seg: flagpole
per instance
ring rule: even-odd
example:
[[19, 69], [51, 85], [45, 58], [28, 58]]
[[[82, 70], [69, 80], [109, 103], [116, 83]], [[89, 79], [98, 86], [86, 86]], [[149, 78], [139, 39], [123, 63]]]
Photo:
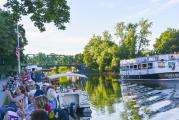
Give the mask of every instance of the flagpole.
[[18, 54], [17, 58], [18, 62], [18, 73], [20, 76], [21, 71], [20, 60], [20, 50], [19, 39], [19, 35], [18, 22], [17, 25], [17, 42]]

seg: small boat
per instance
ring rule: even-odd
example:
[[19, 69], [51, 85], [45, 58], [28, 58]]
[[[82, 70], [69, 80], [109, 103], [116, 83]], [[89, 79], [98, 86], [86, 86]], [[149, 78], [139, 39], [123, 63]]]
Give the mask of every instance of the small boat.
[[120, 62], [120, 75], [123, 80], [151, 80], [149, 81], [156, 80], [179, 80], [179, 53], [177, 54], [171, 54], [155, 55], [143, 57], [136, 58], [132, 59], [122, 60]]
[[[92, 111], [91, 111], [89, 102], [89, 98], [85, 90], [83, 89], [76, 89], [74, 83], [72, 83], [69, 87], [68, 89], [63, 88], [63, 85], [57, 85], [56, 88], [57, 93], [59, 96], [60, 105], [61, 109], [69, 109], [74, 112], [80, 111], [85, 115], [90, 116]], [[60, 82], [58, 78], [63, 77], [78, 77], [83, 79], [79, 80], [80, 84], [80, 85], [84, 86], [84, 84], [86, 81], [88, 77], [84, 75], [80, 74], [72, 73], [65, 73], [63, 74], [59, 74], [48, 76], [49, 82], [54, 83]], [[57, 82], [54, 82], [55, 81]]]

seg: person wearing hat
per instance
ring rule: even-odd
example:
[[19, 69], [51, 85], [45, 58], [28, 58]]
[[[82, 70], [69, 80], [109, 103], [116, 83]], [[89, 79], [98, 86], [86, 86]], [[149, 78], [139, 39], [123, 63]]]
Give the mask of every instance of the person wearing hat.
[[36, 91], [34, 95], [34, 97], [40, 96], [41, 95], [45, 95], [45, 92], [44, 91], [40, 89], [40, 86], [36, 84]]

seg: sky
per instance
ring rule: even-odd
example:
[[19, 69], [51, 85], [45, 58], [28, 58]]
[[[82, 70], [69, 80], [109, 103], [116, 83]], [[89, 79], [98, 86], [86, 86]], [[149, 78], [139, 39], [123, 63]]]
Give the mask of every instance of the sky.
[[[72, 55], [83, 52], [85, 46], [89, 41], [93, 34], [100, 35], [106, 30], [110, 32], [113, 36], [113, 39], [117, 44], [118, 40], [114, 35], [115, 33], [115, 26], [118, 22], [122, 22], [122, 21], [126, 23], [130, 22], [134, 23], [139, 21], [142, 18], [148, 19], [150, 21], [154, 23], [151, 29], [152, 34], [149, 38], [151, 39], [151, 44], [149, 49], [152, 49], [153, 44], [158, 36], [168, 28], [174, 28], [179, 29], [179, 17], [178, 13], [179, 9], [179, 0], [67, 0], [68, 4], [70, 7], [70, 23], [65, 24], [66, 26], [66, 31], [58, 30], [52, 23], [46, 25], [46, 32], [40, 32], [33, 24], [28, 17], [23, 17], [21, 23], [23, 24], [26, 31], [26, 36], [29, 44], [25, 48], [25, 54], [35, 54], [41, 52], [48, 54], [52, 53], [59, 54], [65, 54]], [[0, 5], [1, 7], [6, 0], [0, 0]]]

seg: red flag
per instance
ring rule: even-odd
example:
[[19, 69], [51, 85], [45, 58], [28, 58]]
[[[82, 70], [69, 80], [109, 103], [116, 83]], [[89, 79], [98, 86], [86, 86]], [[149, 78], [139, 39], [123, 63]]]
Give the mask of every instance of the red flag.
[[19, 49], [20, 48], [16, 47], [16, 55], [18, 59], [19, 57]]

